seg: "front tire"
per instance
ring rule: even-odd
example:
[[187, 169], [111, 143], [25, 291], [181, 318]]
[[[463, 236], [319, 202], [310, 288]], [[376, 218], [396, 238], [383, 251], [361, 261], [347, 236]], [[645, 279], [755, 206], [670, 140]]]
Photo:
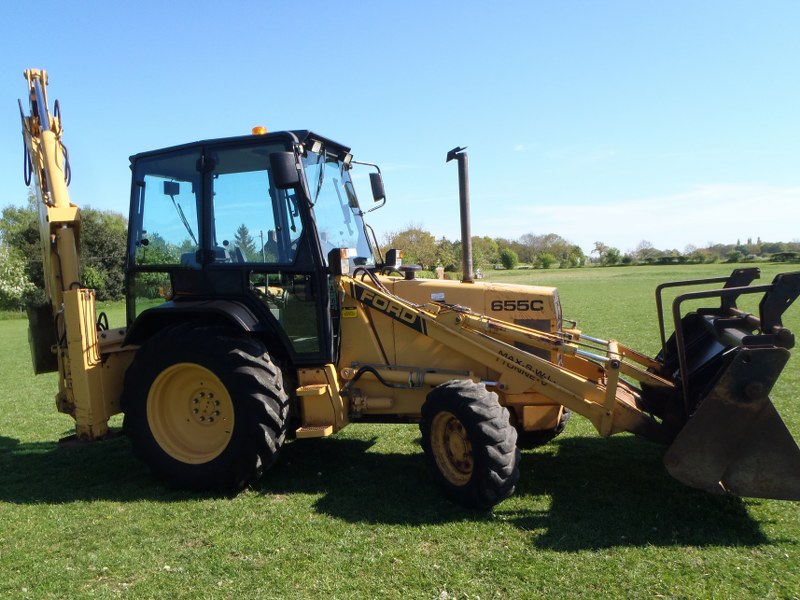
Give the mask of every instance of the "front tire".
[[429, 393], [421, 411], [422, 415], [420, 425], [422, 444], [430, 471], [446, 496], [453, 502], [475, 509], [488, 509], [512, 495], [519, 476], [520, 453], [516, 446], [516, 431], [510, 423], [508, 410], [500, 405], [496, 394], [469, 380], [453, 380], [440, 385]]
[[190, 325], [179, 325], [160, 332], [141, 347], [126, 375], [122, 406], [125, 416], [125, 428], [131, 439], [135, 453], [169, 486], [182, 489], [226, 491], [238, 491], [256, 479], [275, 462], [285, 438], [288, 401], [279, 370], [260, 341], [227, 328]]

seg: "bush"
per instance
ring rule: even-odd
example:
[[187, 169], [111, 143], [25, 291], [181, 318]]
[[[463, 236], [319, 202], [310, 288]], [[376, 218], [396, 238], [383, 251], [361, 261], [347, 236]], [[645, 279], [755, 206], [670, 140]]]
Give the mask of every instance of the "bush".
[[4, 245], [0, 247], [0, 309], [17, 310], [24, 307], [26, 295], [32, 292], [36, 288], [28, 280], [26, 270], [26, 261], [20, 253]]
[[99, 291], [105, 291], [106, 283], [101, 273], [95, 268], [91, 266], [87, 266], [83, 269], [82, 278], [82, 283], [84, 287]]
[[550, 253], [545, 252], [540, 254], [537, 258], [537, 266], [538, 266], [544, 269], [548, 269], [557, 262], [556, 257]]
[[742, 252], [736, 251], [732, 251], [727, 254], [726, 263], [742, 263], [744, 256]]
[[516, 252], [515, 252], [509, 248], [504, 248], [500, 253], [500, 261], [504, 268], [508, 270], [511, 270], [515, 269], [519, 262], [519, 258]]

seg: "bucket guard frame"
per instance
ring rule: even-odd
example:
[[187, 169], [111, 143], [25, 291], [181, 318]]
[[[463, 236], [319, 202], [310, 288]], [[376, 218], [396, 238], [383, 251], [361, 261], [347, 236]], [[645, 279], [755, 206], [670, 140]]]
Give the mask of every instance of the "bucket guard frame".
[[[794, 334], [782, 325], [782, 315], [800, 294], [800, 272], [779, 274], [769, 285], [749, 285], [761, 275], [758, 268], [735, 269], [729, 277], [666, 283], [657, 287], [656, 294], [662, 349], [657, 359], [671, 375], [681, 393], [661, 415], [676, 433], [664, 459], [669, 474], [687, 485], [711, 492], [780, 499], [800, 499], [800, 450], [769, 398], [769, 394], [787, 362], [795, 340]], [[681, 293], [672, 301], [673, 335], [667, 341], [664, 329], [663, 291], [668, 288], [716, 284], [723, 283], [721, 288]], [[758, 316], [739, 310], [736, 301], [746, 294], [762, 294]], [[682, 315], [682, 308], [688, 301], [719, 298], [719, 307], [704, 308]]]

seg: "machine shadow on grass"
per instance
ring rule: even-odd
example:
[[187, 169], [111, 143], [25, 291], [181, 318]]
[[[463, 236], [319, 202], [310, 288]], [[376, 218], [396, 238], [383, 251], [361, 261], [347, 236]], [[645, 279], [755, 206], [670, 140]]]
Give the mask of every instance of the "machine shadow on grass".
[[548, 510], [541, 512], [514, 511], [508, 516], [520, 527], [533, 533], [532, 543], [537, 547], [562, 551], [608, 548], [618, 546], [717, 546], [759, 545], [768, 541], [757, 522], [747, 513], [746, 500], [732, 496], [716, 495], [686, 487], [669, 476], [662, 463], [663, 447], [638, 439], [631, 435], [621, 435], [610, 439], [576, 437], [560, 439], [536, 452], [524, 452], [521, 479], [516, 492], [520, 497], [545, 496], [550, 498]]
[[138, 500], [167, 501], [183, 500], [199, 496], [188, 492], [171, 490], [159, 485], [143, 464], [134, 457], [128, 439], [121, 436], [87, 445], [73, 446], [60, 446], [55, 442], [21, 442], [16, 439], [0, 436], [0, 502], [19, 504], [34, 504], [45, 503], [58, 504], [79, 501], [108, 500], [124, 502]]
[[[367, 451], [373, 442], [337, 439], [317, 440], [288, 445], [281, 461], [262, 482], [264, 494], [322, 494], [315, 506], [320, 513], [351, 522], [418, 525], [461, 521], [490, 522], [502, 520], [530, 532], [533, 546], [561, 551], [608, 548], [616, 546], [729, 545], [758, 545], [768, 541], [741, 498], [712, 495], [682, 486], [665, 472], [660, 459], [663, 449], [628, 435], [606, 440], [598, 438], [562, 438], [539, 450], [523, 452], [520, 483], [515, 498], [497, 506], [491, 514], [467, 510], [446, 501], [434, 485], [421, 454], [381, 454]], [[528, 510], [517, 508], [539, 497], [550, 501], [546, 510]]]
[[[662, 449], [627, 435], [604, 439], [564, 436], [540, 449], [523, 453], [520, 482], [515, 496], [488, 513], [466, 510], [444, 499], [428, 474], [421, 450], [404, 453], [382, 453], [371, 450], [378, 439], [334, 438], [287, 443], [278, 462], [255, 488], [263, 496], [302, 494], [320, 495], [314, 506], [319, 513], [348, 522], [377, 524], [432, 525], [454, 522], [509, 523], [529, 533], [533, 547], [563, 551], [651, 545], [660, 546], [758, 545], [769, 541], [746, 510], [746, 501], [733, 497], [716, 496], [684, 487], [666, 474], [660, 460]], [[23, 504], [102, 500], [170, 502], [221, 496], [171, 490], [158, 483], [132, 454], [128, 440], [123, 437], [69, 450], [51, 442], [25, 443], [0, 435], [0, 502]]]

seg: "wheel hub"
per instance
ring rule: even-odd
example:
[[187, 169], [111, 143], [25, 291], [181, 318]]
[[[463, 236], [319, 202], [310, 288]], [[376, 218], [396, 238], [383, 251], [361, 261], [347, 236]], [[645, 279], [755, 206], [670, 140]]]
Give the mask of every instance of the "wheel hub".
[[191, 416], [198, 425], [207, 426], [213, 425], [215, 421], [221, 417], [220, 406], [220, 400], [216, 399], [213, 391], [206, 391], [202, 389], [197, 389], [192, 396], [190, 404], [190, 412]]
[[431, 430], [431, 443], [434, 457], [441, 472], [452, 484], [461, 486], [469, 482], [473, 472], [474, 464], [472, 446], [462, 423], [454, 414], [444, 410], [434, 417]]
[[177, 363], [163, 370], [153, 381], [147, 399], [147, 419], [153, 436], [162, 449], [175, 459], [184, 463], [197, 464], [208, 462], [220, 455], [228, 446], [231, 440], [234, 424], [233, 402], [225, 385], [211, 370], [194, 363]]

